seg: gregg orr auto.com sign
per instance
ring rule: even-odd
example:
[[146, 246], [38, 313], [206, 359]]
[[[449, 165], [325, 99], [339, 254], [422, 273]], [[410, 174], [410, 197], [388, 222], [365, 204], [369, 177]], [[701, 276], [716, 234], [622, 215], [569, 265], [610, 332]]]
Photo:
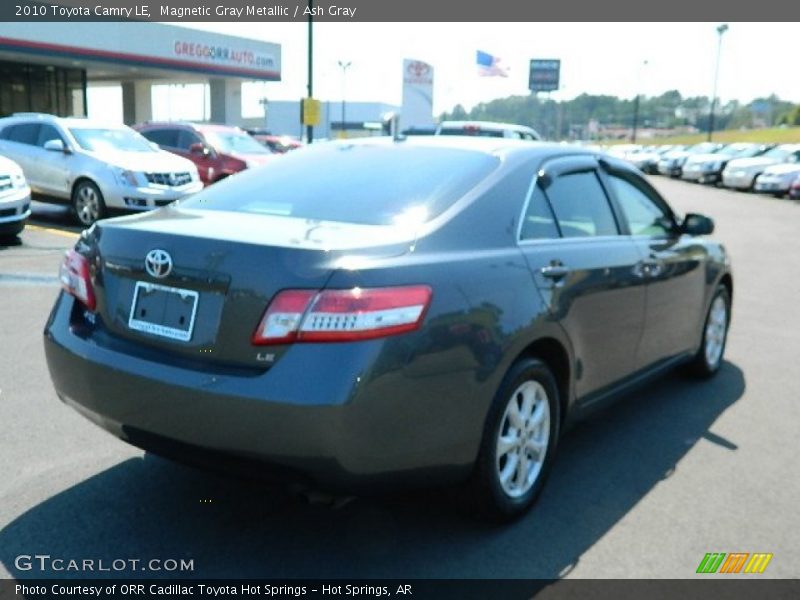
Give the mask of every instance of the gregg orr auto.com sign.
[[252, 67], [273, 68], [277, 65], [275, 60], [272, 56], [261, 54], [245, 49], [240, 49], [224, 46], [212, 45], [203, 43], [182, 41], [174, 41], [173, 51], [176, 56], [192, 59], [199, 59], [211, 62], [215, 62]]

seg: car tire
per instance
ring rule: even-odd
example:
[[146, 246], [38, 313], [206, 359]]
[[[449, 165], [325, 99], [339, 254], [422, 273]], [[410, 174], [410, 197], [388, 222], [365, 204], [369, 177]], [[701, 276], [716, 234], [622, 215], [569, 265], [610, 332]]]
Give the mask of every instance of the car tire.
[[701, 344], [690, 366], [693, 373], [697, 376], [703, 378], [709, 378], [715, 375], [719, 370], [723, 360], [730, 320], [731, 300], [728, 290], [724, 285], [719, 285], [711, 301], [703, 326]]
[[72, 210], [73, 216], [77, 223], [85, 227], [89, 227], [95, 222], [107, 216], [107, 208], [105, 204], [103, 196], [96, 184], [89, 180], [82, 180], [74, 187], [72, 195]]
[[481, 513], [492, 520], [505, 521], [521, 516], [531, 507], [541, 491], [554, 460], [560, 426], [560, 407], [558, 387], [551, 371], [543, 362], [530, 358], [517, 360], [504, 378], [488, 412], [481, 445], [472, 480], [472, 499]]
[[0, 240], [7, 241], [12, 241], [22, 233], [27, 223], [27, 219], [14, 223], [0, 225]]

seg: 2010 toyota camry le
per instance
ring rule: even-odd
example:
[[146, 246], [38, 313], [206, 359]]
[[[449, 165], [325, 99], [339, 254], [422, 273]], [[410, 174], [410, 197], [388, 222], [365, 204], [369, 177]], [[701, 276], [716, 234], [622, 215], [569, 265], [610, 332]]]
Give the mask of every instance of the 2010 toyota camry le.
[[637, 169], [619, 160], [576, 147], [502, 139], [453, 137], [398, 139], [377, 138], [316, 144], [287, 155], [280, 163], [244, 172], [185, 200], [150, 213], [100, 221], [83, 233], [61, 267], [62, 288], [45, 328], [45, 350], [51, 376], [60, 399], [119, 438], [160, 455], [203, 464], [255, 464], [267, 471], [341, 488], [394, 484], [470, 482], [466, 489], [491, 515], [513, 517], [533, 504], [554, 462], [559, 436], [566, 425], [619, 392], [684, 362], [706, 378], [720, 369], [730, 320], [733, 280], [724, 246], [700, 237], [713, 231], [712, 220], [694, 213], [680, 219]]

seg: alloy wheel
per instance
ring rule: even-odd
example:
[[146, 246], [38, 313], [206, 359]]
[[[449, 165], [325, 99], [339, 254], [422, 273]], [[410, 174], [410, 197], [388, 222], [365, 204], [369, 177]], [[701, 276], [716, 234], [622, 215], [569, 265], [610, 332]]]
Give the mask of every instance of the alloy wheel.
[[503, 491], [511, 498], [517, 498], [527, 493], [534, 485], [543, 467], [548, 447], [550, 434], [550, 409], [546, 389], [539, 383], [531, 379], [521, 384], [510, 397], [500, 424], [496, 444], [496, 475]]
[[704, 352], [707, 365], [711, 368], [715, 368], [721, 358], [724, 346], [728, 320], [727, 307], [725, 300], [720, 294], [714, 300], [711, 307], [705, 329], [705, 343]]

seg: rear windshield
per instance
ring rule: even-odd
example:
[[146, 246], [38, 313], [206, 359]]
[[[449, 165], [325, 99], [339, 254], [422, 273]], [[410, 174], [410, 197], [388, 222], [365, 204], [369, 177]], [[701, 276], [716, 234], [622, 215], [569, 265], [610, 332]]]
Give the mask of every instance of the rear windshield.
[[422, 223], [439, 215], [494, 170], [500, 162], [497, 157], [479, 152], [447, 148], [430, 148], [399, 144], [357, 144], [321, 143], [289, 153], [262, 167], [247, 170], [210, 187], [182, 203], [186, 207], [375, 225], [412, 224]]
[[474, 126], [464, 126], [462, 127], [447, 127], [440, 130], [439, 135], [450, 135], [488, 137], [496, 137], [501, 138], [505, 136], [502, 130], [494, 129], [484, 129]]

